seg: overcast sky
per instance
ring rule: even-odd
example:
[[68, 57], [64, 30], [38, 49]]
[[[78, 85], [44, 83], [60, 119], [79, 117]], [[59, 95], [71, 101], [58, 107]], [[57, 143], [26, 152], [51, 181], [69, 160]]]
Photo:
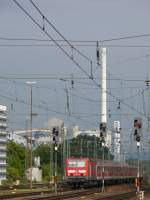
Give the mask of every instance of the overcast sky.
[[[53, 42], [17, 41], [4, 40], [1, 38], [19, 38], [30, 39], [32, 38], [49, 39], [15, 4], [12, 0], [0, 0], [0, 76], [4, 76], [8, 78], [13, 75], [18, 78], [26, 75], [27, 79], [0, 79], [0, 98], [1, 104], [6, 104], [8, 107], [9, 128], [19, 129], [25, 127], [25, 121], [28, 117], [29, 110], [28, 106], [20, 101], [29, 102], [29, 88], [24, 84], [28, 79], [32, 75], [34, 81], [37, 81], [36, 88], [34, 85], [33, 96], [34, 104], [44, 106], [43, 110], [38, 106], [33, 108], [38, 114], [33, 123], [35, 127], [41, 127], [45, 125], [49, 118], [54, 117], [63, 118], [66, 123], [77, 124], [83, 129], [90, 128], [98, 128], [100, 107], [99, 102], [100, 91], [93, 84], [91, 80], [75, 80], [74, 88], [71, 89], [71, 80], [67, 81], [43, 79], [46, 75], [64, 78], [65, 76], [86, 77], [84, 73], [69, 59], [64, 54], [58, 47], [50, 46], [29, 46], [32, 45], [42, 44], [47, 45]], [[36, 0], [35, 2], [45, 15], [68, 40], [93, 41], [150, 33], [149, 18], [150, 20], [150, 0], [77, 0]], [[109, 115], [109, 127], [112, 128], [112, 124], [114, 120], [121, 120], [121, 125], [125, 134], [131, 132], [134, 117], [140, 114], [138, 112], [148, 115], [149, 92], [145, 91], [143, 96], [142, 90], [146, 88], [144, 80], [150, 75], [150, 37], [143, 37], [139, 38], [99, 43], [99, 45], [107, 46], [108, 90], [119, 99], [123, 100], [128, 106], [121, 104], [121, 109], [118, 109], [118, 101], [108, 96], [109, 101], [108, 105]], [[92, 43], [83, 43], [87, 45], [91, 44], [94, 46], [76, 46], [80, 51], [96, 62], [96, 42]], [[42, 26], [42, 19], [33, 7], [28, 0], [19, 0], [19, 2]], [[74, 56], [83, 67], [86, 72], [90, 74], [90, 63], [85, 60], [77, 54], [73, 52]], [[66, 100], [67, 99], [65, 89], [69, 89], [69, 98], [71, 117], [67, 117]], [[46, 31], [50, 33], [54, 39], [61, 39], [47, 24], [45, 24]], [[94, 63], [93, 68], [94, 77], [99, 77], [101, 71]], [[130, 46], [139, 46], [137, 47], [115, 47], [115, 45]], [[72, 49], [65, 47], [70, 54]], [[144, 126], [146, 135], [147, 126]], [[113, 78], [122, 79], [114, 81]], [[81, 98], [89, 98], [89, 101]], [[23, 46], [12, 46], [14, 45], [25, 45]], [[59, 113], [64, 112], [65, 116]], [[149, 46], [147, 47], [138, 47], [140, 46]], [[76, 118], [72, 117], [73, 113]], [[42, 76], [40, 80], [38, 76]], [[80, 42], [78, 44], [84, 44]]]

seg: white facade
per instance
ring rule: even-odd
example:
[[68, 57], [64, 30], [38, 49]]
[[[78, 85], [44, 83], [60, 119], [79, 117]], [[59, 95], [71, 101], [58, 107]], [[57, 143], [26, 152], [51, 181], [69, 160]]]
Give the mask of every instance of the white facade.
[[[41, 182], [42, 180], [42, 170], [41, 170], [37, 167], [33, 167], [32, 170], [32, 180], [34, 181]], [[30, 179], [30, 172], [31, 168], [29, 168], [27, 172], [27, 177], [29, 181]]]
[[7, 107], [3, 105], [0, 105], [0, 183], [1, 185], [1, 181], [6, 179], [6, 143], [7, 139], [6, 134], [7, 122], [6, 124], [7, 118], [6, 114], [7, 108]]
[[110, 131], [108, 131], [106, 135], [105, 142], [106, 142], [106, 146], [110, 149], [111, 152], [112, 150], [112, 132]]
[[8, 132], [7, 139], [15, 142], [19, 144], [21, 144], [25, 146], [27, 145], [27, 141], [26, 140], [23, 136], [15, 134], [16, 133], [11, 132], [9, 134]]
[[79, 128], [79, 126], [75, 126], [72, 128], [73, 132], [73, 136], [74, 138], [81, 134], [81, 132]]
[[121, 161], [121, 142], [120, 127], [120, 121], [114, 121], [114, 139], [113, 143], [114, 141], [113, 147], [114, 145], [114, 160], [117, 161]]
[[106, 58], [106, 48], [101, 48], [101, 123], [107, 124], [107, 73]]
[[99, 137], [100, 135], [100, 134], [99, 130], [79, 130], [79, 128], [80, 127], [77, 126], [73, 127], [73, 137], [77, 137], [79, 135], [83, 135], [94, 136]]

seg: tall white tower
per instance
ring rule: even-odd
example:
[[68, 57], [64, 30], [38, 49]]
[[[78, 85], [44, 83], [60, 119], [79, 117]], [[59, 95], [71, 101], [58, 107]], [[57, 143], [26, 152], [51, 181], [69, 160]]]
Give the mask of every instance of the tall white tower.
[[100, 114], [101, 112], [100, 123], [100, 136], [102, 140], [105, 140], [106, 139], [107, 125], [107, 90], [106, 77], [107, 79], [106, 74], [106, 48], [101, 48], [100, 51], [100, 63], [99, 63], [101, 67], [101, 110]]
[[101, 123], [107, 124], [107, 90], [106, 92], [107, 88], [107, 86], [106, 79], [107, 77], [106, 73], [107, 75], [106, 68], [106, 48], [101, 48], [101, 78], [102, 76], [101, 83], [101, 91], [102, 89], [101, 93], [102, 97], [101, 95]]

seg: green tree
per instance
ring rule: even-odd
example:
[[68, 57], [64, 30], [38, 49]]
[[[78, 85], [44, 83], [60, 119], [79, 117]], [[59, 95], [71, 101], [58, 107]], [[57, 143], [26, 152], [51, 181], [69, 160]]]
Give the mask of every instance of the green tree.
[[49, 181], [50, 177], [50, 163], [48, 164], [43, 164], [42, 167], [42, 174], [44, 181]]
[[15, 181], [18, 179], [21, 180], [25, 177], [25, 156], [26, 148], [23, 146], [12, 141], [8, 141], [7, 144], [7, 176], [8, 180]]
[[[54, 153], [55, 153], [54, 146], [53, 144], [53, 160], [51, 164], [50, 161], [50, 150], [51, 152], [50, 145], [48, 144], [42, 144], [38, 146], [37, 146], [35, 150], [34, 148], [33, 154], [34, 158], [35, 156], [39, 156], [40, 158], [40, 162], [42, 171], [42, 175], [44, 180], [48, 181], [50, 177], [50, 168], [51, 170], [50, 164], [54, 166], [54, 159], [55, 161], [54, 156], [55, 158]], [[61, 172], [61, 145], [58, 146], [57, 157], [57, 165], [58, 175], [62, 174], [61, 173], [60, 170]]]
[[35, 156], [39, 156], [40, 158], [40, 162], [41, 166], [44, 164], [49, 164], [50, 162], [50, 148], [49, 144], [42, 144], [38, 146], [36, 147], [38, 148], [34, 149], [33, 154], [34, 158]]

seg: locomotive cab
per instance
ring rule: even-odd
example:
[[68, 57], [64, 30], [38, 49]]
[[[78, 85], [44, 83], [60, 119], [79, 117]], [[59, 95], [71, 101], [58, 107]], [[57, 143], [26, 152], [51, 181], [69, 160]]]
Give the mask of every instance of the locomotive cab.
[[66, 161], [66, 180], [69, 185], [72, 185], [76, 187], [79, 186], [79, 187], [85, 183], [88, 178], [89, 170], [89, 159], [87, 158], [68, 158]]

